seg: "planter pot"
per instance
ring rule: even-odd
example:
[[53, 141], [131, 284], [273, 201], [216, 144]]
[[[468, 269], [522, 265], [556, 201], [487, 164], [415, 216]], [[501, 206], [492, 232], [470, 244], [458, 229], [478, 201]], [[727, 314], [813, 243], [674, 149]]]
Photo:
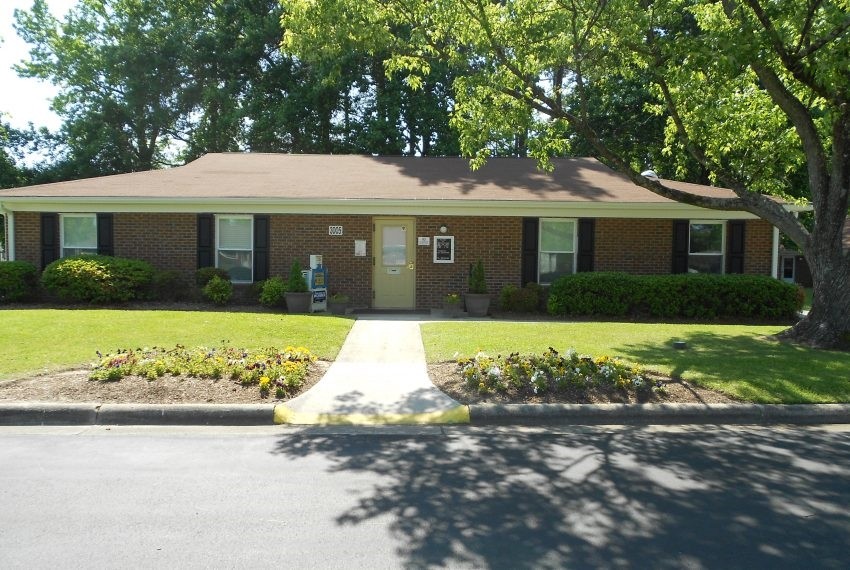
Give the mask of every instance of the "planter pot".
[[348, 301], [340, 301], [328, 300], [327, 306], [330, 313], [336, 315], [344, 315], [348, 306]]
[[287, 308], [288, 312], [299, 314], [309, 313], [312, 305], [312, 292], [286, 292], [285, 295]]
[[491, 300], [489, 294], [479, 294], [467, 293], [465, 296], [466, 307], [468, 315], [472, 317], [479, 317], [486, 316], [489, 309], [490, 301]]
[[456, 302], [452, 303], [444, 302], [442, 307], [444, 315], [450, 318], [456, 318], [460, 313], [460, 303]]

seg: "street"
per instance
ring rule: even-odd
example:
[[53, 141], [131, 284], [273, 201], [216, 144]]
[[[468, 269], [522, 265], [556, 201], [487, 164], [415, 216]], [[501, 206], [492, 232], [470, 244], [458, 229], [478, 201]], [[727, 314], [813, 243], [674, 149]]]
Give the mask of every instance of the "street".
[[847, 568], [850, 564], [850, 426], [784, 427], [676, 427], [618, 426], [527, 428], [516, 427], [258, 428], [92, 427], [0, 427], [0, 568], [423, 568]]

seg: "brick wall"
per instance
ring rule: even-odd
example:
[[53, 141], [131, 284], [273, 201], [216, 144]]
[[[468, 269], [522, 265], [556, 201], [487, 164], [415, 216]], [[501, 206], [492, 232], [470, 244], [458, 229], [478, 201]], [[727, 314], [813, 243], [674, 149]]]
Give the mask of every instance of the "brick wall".
[[[635, 274], [663, 274], [671, 272], [672, 260], [672, 220], [630, 219], [596, 219], [594, 270], [599, 271], [620, 271]], [[748, 274], [771, 275], [773, 227], [769, 222], [761, 220], [747, 220], [745, 228], [745, 249], [744, 272]]]
[[[343, 293], [351, 297], [352, 304], [362, 306], [371, 305], [372, 267], [372, 216], [314, 215], [272, 215], [270, 222], [270, 276], [288, 277], [293, 260], [298, 259], [303, 268], [309, 267], [309, 254], [321, 254], [329, 273], [329, 294]], [[354, 257], [354, 240], [367, 240], [367, 257]], [[343, 236], [328, 236], [330, 225], [343, 225]]]
[[[430, 246], [416, 246], [416, 303], [418, 308], [440, 307], [447, 292], [466, 292], [470, 266], [479, 259], [483, 259], [489, 291], [495, 298], [506, 283], [521, 285], [522, 218], [424, 216], [416, 218], [416, 236], [431, 237]], [[330, 293], [341, 292], [350, 296], [354, 305], [371, 305], [373, 240], [372, 217], [368, 215], [271, 215], [270, 275], [287, 278], [291, 262], [297, 258], [305, 268], [311, 253], [322, 254], [329, 271]], [[193, 214], [155, 214], [117, 213], [114, 217], [114, 249], [116, 255], [147, 260], [157, 268], [178, 270], [191, 277], [196, 269], [197, 217]], [[670, 272], [672, 249], [672, 220], [596, 219], [594, 270], [601, 271], [622, 271], [638, 274], [662, 274]], [[761, 220], [749, 220], [746, 226], [745, 272], [770, 275], [771, 270], [772, 225]], [[15, 213], [16, 258], [40, 265], [40, 213]], [[455, 264], [437, 264], [433, 263], [433, 237], [440, 234], [440, 225], [448, 226], [447, 235], [455, 236]], [[367, 257], [354, 257], [354, 240], [367, 240]], [[343, 225], [343, 236], [328, 236], [329, 225]]]
[[15, 249], [15, 259], [29, 262], [42, 269], [41, 264], [41, 252], [40, 213], [28, 212], [15, 212], [14, 217]]
[[[440, 308], [444, 296], [450, 292], [463, 293], [467, 291], [470, 266], [479, 259], [483, 261], [489, 293], [496, 299], [502, 287], [509, 283], [519, 286], [521, 282], [521, 264], [522, 218], [424, 216], [416, 219], [416, 236], [430, 236], [431, 246], [417, 246], [417, 274], [416, 301], [419, 308]], [[454, 236], [455, 246], [455, 262], [451, 264], [438, 264], [433, 262], [433, 236], [448, 235]], [[439, 232], [440, 225], [446, 225], [448, 230], [445, 235]]]
[[750, 274], [772, 275], [773, 226], [768, 221], [760, 220], [747, 220], [745, 227], [744, 272]]
[[672, 254], [673, 224], [672, 220], [601, 218], [595, 222], [595, 248], [594, 271], [618, 271], [636, 274], [659, 274], [670, 273], [672, 265]]
[[115, 213], [113, 219], [113, 247], [115, 256], [145, 260], [158, 269], [179, 271], [193, 282], [197, 263], [197, 216], [193, 214], [125, 213]]

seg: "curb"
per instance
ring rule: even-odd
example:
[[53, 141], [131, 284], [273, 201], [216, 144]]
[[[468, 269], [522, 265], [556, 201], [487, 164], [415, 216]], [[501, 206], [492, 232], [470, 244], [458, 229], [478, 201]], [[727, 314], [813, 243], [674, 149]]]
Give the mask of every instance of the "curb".
[[537, 424], [570, 424], [577, 425], [610, 424], [837, 424], [850, 423], [850, 404], [805, 404], [787, 405], [743, 404], [504, 404], [469, 405], [471, 425]]
[[[488, 425], [531, 424], [574, 425], [626, 424], [850, 424], [850, 404], [804, 404], [792, 405], [724, 404], [482, 404], [462, 407], [442, 417], [415, 418], [402, 415], [378, 418], [356, 414], [320, 422], [354, 425], [369, 425], [377, 423], [407, 424], [411, 423]], [[123, 425], [212, 425], [227, 426], [272, 425], [276, 423], [302, 423], [274, 404], [219, 405], [215, 404], [176, 404], [168, 405], [16, 402], [0, 404], [0, 426]]]
[[153, 404], [45, 403], [17, 402], [19, 403], [0, 403], [0, 426], [73, 425], [221, 425], [225, 426], [272, 425], [274, 416], [274, 404], [217, 405], [191, 404], [157, 405]]
[[304, 425], [431, 425], [470, 424], [469, 406], [459, 405], [451, 409], [426, 412], [396, 413], [346, 413], [332, 414], [293, 410], [286, 403], [275, 405], [274, 414], [274, 424]]

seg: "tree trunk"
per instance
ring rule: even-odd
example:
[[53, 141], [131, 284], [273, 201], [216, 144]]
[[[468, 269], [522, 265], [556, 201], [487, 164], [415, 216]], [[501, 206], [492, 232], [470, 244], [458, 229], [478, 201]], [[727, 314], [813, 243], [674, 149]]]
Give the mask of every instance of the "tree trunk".
[[812, 272], [813, 284], [813, 295], [811, 311], [791, 328], [778, 334], [778, 338], [817, 348], [847, 348], [850, 344], [850, 260], [840, 255], [807, 257]]

